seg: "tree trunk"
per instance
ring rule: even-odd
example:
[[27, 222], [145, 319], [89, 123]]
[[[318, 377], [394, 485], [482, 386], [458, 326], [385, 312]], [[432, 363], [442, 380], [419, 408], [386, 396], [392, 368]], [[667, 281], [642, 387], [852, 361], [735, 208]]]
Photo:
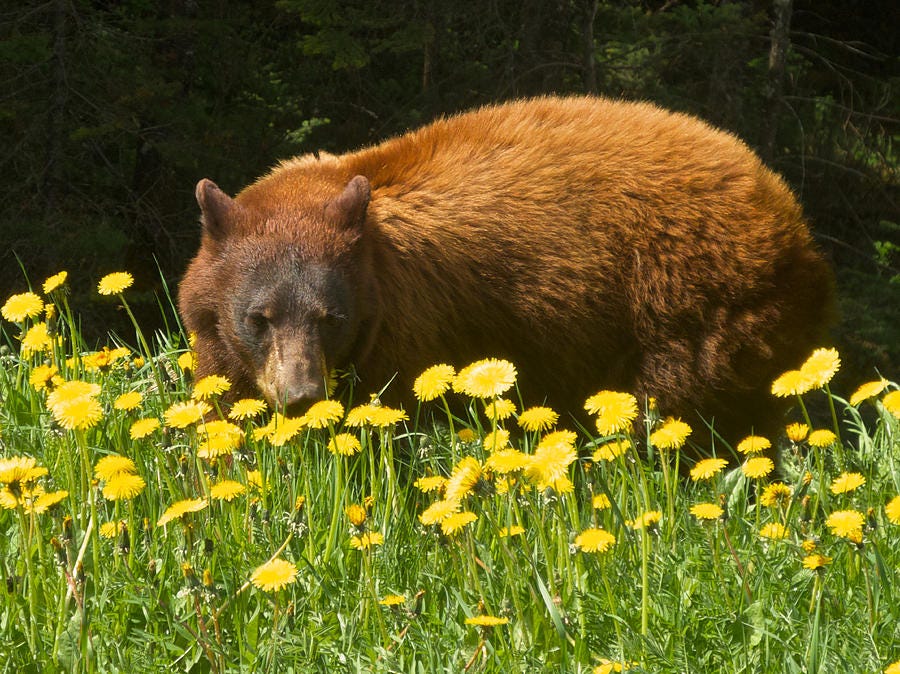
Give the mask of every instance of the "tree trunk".
[[768, 81], [765, 89], [766, 99], [766, 110], [762, 132], [760, 151], [764, 159], [769, 163], [774, 157], [778, 126], [782, 101], [782, 94], [787, 55], [790, 49], [790, 26], [792, 11], [792, 0], [773, 0], [774, 24], [770, 34], [771, 40], [768, 68]]

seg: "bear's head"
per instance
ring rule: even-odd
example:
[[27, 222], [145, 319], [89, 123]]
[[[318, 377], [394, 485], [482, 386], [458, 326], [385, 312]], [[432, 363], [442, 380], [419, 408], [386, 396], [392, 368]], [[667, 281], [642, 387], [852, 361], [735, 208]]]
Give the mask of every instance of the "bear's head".
[[187, 329], [196, 335], [197, 378], [213, 373], [225, 376], [233, 383], [232, 396], [254, 395], [257, 389], [274, 407], [291, 412], [325, 396], [329, 370], [347, 361], [361, 336], [371, 302], [371, 280], [362, 237], [370, 195], [369, 183], [362, 175], [342, 183], [298, 184], [276, 176], [252, 185], [233, 199], [208, 180], [200, 180], [195, 193], [202, 212], [202, 238], [200, 251], [189, 266], [179, 292], [179, 308]]

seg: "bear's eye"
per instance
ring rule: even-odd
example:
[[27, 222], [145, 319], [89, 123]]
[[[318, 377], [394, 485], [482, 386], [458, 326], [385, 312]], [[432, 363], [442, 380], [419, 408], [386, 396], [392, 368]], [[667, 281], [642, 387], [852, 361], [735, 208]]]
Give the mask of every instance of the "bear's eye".
[[256, 335], [262, 335], [269, 329], [270, 322], [267, 316], [261, 312], [251, 312], [245, 317], [245, 322], [248, 328]]
[[336, 328], [342, 324], [346, 320], [346, 316], [338, 313], [327, 312], [323, 317], [322, 320], [325, 326], [329, 328]]

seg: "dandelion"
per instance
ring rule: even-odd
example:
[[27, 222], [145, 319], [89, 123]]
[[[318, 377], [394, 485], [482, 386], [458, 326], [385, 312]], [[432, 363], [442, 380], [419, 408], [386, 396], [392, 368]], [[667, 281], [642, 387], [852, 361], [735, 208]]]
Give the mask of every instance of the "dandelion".
[[574, 447], [574, 443], [577, 437], [574, 432], [564, 430], [547, 434], [539, 443], [525, 471], [525, 477], [537, 484], [539, 489], [544, 489], [556, 482], [566, 475], [569, 465], [577, 459], [577, 453]]
[[446, 479], [442, 476], [425, 476], [418, 479], [414, 482], [414, 487], [425, 493], [433, 491], [441, 491], [446, 483]]
[[826, 448], [834, 445], [837, 440], [837, 436], [831, 430], [825, 429], [813, 430], [808, 436], [807, 441], [811, 446], [818, 448]]
[[832, 512], [826, 520], [826, 524], [831, 531], [833, 535], [848, 538], [854, 538], [861, 537], [862, 528], [865, 522], [865, 518], [863, 514], [855, 510], [842, 510]]
[[384, 428], [392, 426], [403, 421], [408, 420], [408, 416], [405, 411], [385, 406], [376, 406], [369, 415], [368, 419], [368, 423], [373, 426], [379, 428]]
[[526, 431], [535, 432], [547, 430], [551, 428], [557, 423], [559, 416], [553, 409], [543, 406], [539, 406], [530, 408], [522, 412], [518, 419], [518, 425]]
[[114, 501], [121, 500], [129, 500], [140, 494], [144, 489], [146, 485], [145, 481], [139, 475], [129, 472], [121, 472], [114, 475], [107, 480], [102, 490], [102, 495], [108, 500]]
[[28, 356], [32, 354], [51, 350], [53, 345], [53, 340], [49, 333], [49, 329], [46, 322], [39, 322], [30, 327], [22, 338], [22, 352], [23, 356]]
[[256, 399], [245, 398], [235, 402], [228, 414], [229, 418], [236, 420], [244, 420], [255, 417], [265, 411], [267, 405], [264, 401]]
[[209, 493], [210, 497], [218, 500], [231, 501], [238, 496], [246, 492], [246, 486], [234, 480], [229, 480], [225, 479], [211, 486]]
[[532, 459], [531, 457], [518, 450], [510, 448], [496, 451], [489, 456], [484, 465], [485, 470], [504, 475], [521, 470], [528, 466]]
[[494, 627], [507, 624], [510, 620], [505, 617], [497, 617], [489, 615], [480, 615], [471, 617], [465, 619], [465, 624], [481, 627]]
[[721, 518], [725, 511], [718, 505], [714, 503], [705, 502], [694, 505], [690, 509], [690, 513], [700, 520], [715, 520]]
[[593, 670], [593, 674], [611, 674], [615, 672], [622, 672], [630, 670], [639, 663], [629, 662], [611, 661], [606, 659], [602, 659], [599, 665]]
[[747, 460], [742, 466], [741, 469], [744, 475], [752, 479], [758, 479], [766, 476], [774, 470], [774, 464], [772, 460], [767, 457], [755, 457]]
[[450, 476], [447, 480], [444, 491], [445, 499], [453, 501], [461, 501], [464, 497], [468, 495], [477, 483], [481, 476], [481, 466], [477, 459], [473, 457], [463, 457], [456, 465], [453, 469]]
[[378, 603], [385, 606], [391, 607], [401, 605], [405, 603], [406, 599], [403, 595], [399, 595], [389, 594], [382, 598]]
[[884, 674], [900, 674], [900, 660], [898, 660], [893, 663], [887, 666], [885, 670], [884, 669]]
[[351, 504], [345, 507], [345, 512], [351, 524], [355, 527], [360, 527], [367, 521], [367, 513], [364, 506], [357, 504]]
[[741, 454], [756, 454], [771, 448], [771, 443], [767, 438], [759, 436], [751, 435], [738, 442], [737, 449]]
[[97, 424], [103, 418], [103, 410], [101, 404], [92, 397], [83, 397], [55, 405], [50, 409], [54, 417], [61, 426], [68, 430], [86, 430]]
[[820, 348], [815, 350], [803, 364], [800, 369], [801, 374], [809, 378], [815, 388], [822, 388], [831, 380], [839, 368], [841, 363], [838, 352], [832, 348]]
[[450, 388], [456, 374], [455, 370], [452, 366], [444, 364], [437, 364], [426, 369], [415, 381], [413, 385], [413, 391], [417, 399], [423, 402], [429, 401], [441, 396]]
[[439, 523], [451, 515], [459, 511], [461, 507], [459, 501], [445, 499], [434, 503], [419, 515], [419, 519], [422, 524], [426, 526]]
[[786, 397], [802, 395], [815, 388], [815, 383], [809, 375], [804, 373], [799, 370], [790, 370], [779, 376], [772, 384], [771, 389], [772, 394], [778, 397]]
[[116, 454], [112, 454], [99, 459], [95, 465], [94, 470], [94, 475], [98, 480], [107, 481], [122, 473], [129, 473], [133, 474], [137, 472], [136, 466], [133, 460], [127, 457]]
[[650, 528], [655, 525], [661, 520], [662, 514], [660, 511], [654, 510], [643, 512], [639, 517], [638, 517], [633, 520], [626, 521], [626, 525], [634, 529]]
[[378, 545], [382, 545], [385, 537], [379, 532], [366, 532], [358, 536], [351, 537], [350, 542], [352, 548], [359, 550], [368, 550]]
[[104, 346], [100, 351], [88, 354], [82, 357], [82, 363], [87, 371], [94, 371], [107, 369], [113, 365], [116, 361], [128, 355], [129, 353], [128, 349], [124, 347], [120, 347], [115, 349], [110, 349]]
[[157, 526], [163, 526], [172, 520], [179, 519], [186, 514], [201, 511], [209, 505], [207, 499], [186, 499], [176, 502], [167, 508], [157, 522]]
[[133, 410], [141, 404], [143, 397], [142, 393], [138, 391], [130, 391], [118, 396], [113, 403], [113, 407], [118, 410], [127, 411]]
[[604, 529], [598, 528], [588, 528], [577, 535], [574, 541], [575, 546], [585, 552], [605, 552], [616, 543], [616, 539], [614, 535]]
[[367, 403], [353, 408], [348, 412], [343, 423], [348, 427], [361, 427], [369, 424], [369, 420], [372, 414], [379, 407], [371, 403]]
[[894, 525], [900, 524], [900, 496], [895, 496], [885, 507], [885, 512], [888, 519]]
[[676, 450], [681, 448], [685, 443], [692, 430], [688, 424], [680, 420], [669, 419], [657, 430], [650, 434], [650, 442], [657, 447], [664, 450]]
[[493, 398], [501, 395], [512, 387], [516, 379], [516, 370], [513, 364], [505, 360], [491, 358], [478, 361], [471, 364], [460, 370], [453, 382], [453, 390], [471, 397], [486, 398]]
[[468, 428], [462, 428], [457, 432], [457, 436], [462, 443], [470, 443], [475, 441], [476, 437], [475, 433], [472, 429]]
[[861, 474], [855, 472], [851, 473], [843, 472], [833, 480], [830, 489], [833, 494], [840, 494], [850, 492], [865, 484], [867, 480]]
[[593, 452], [592, 459], [595, 461], [612, 461], [626, 452], [632, 447], [631, 440], [624, 440], [607, 442], [601, 445]]
[[327, 448], [331, 453], [336, 455], [351, 456], [361, 451], [361, 444], [358, 438], [351, 434], [347, 433], [337, 433], [329, 442]]
[[606, 494], [602, 493], [601, 494], [597, 494], [592, 497], [592, 508], [598, 510], [603, 510], [607, 509], [611, 507], [611, 503], [609, 498]]
[[268, 438], [272, 445], [276, 447], [280, 447], [284, 445], [299, 433], [304, 427], [307, 421], [306, 416], [296, 417], [284, 417], [279, 414], [275, 414], [267, 427], [263, 429], [256, 429], [259, 431], [264, 432], [264, 436]]
[[772, 540], [780, 540], [785, 538], [787, 534], [787, 529], [780, 523], [774, 521], [763, 526], [760, 530], [760, 536]]
[[155, 418], [142, 418], [144, 419], [139, 419], [132, 424], [129, 431], [129, 435], [132, 440], [136, 440], [144, 438], [152, 434], [161, 425], [159, 420]]
[[69, 492], [65, 490], [61, 490], [53, 492], [43, 492], [39, 486], [33, 494], [35, 496], [31, 502], [25, 504], [24, 509], [26, 513], [42, 514], [68, 497]]
[[462, 512], [454, 513], [443, 519], [440, 523], [441, 530], [444, 535], [452, 535], [457, 533], [470, 524], [479, 518], [475, 513], [468, 511]]
[[184, 371], [194, 371], [196, 368], [196, 355], [190, 350], [179, 355], [176, 360], [180, 368]]
[[29, 375], [29, 383], [36, 391], [40, 391], [46, 388], [53, 377], [58, 374], [58, 368], [54, 365], [41, 365], [34, 368]]
[[849, 402], [851, 405], [856, 406], [865, 401], [879, 394], [885, 390], [889, 383], [885, 378], [879, 380], [865, 383], [858, 387], [850, 397]]
[[212, 410], [211, 406], [205, 402], [201, 401], [186, 401], [173, 403], [163, 414], [167, 426], [174, 428], [185, 428], [202, 420], [204, 416]]
[[588, 413], [597, 415], [596, 424], [598, 432], [602, 435], [610, 435], [630, 431], [633, 420], [637, 417], [638, 411], [637, 400], [633, 395], [626, 393], [604, 390], [592, 396], [585, 401], [584, 408]]
[[485, 403], [485, 414], [488, 419], [495, 422], [505, 420], [514, 414], [516, 410], [515, 404], [507, 398], [498, 398]]
[[814, 571], [824, 567], [832, 561], [832, 558], [821, 554], [811, 554], [804, 557], [802, 561], [802, 566], [807, 569]]
[[489, 452], [496, 452], [504, 449], [509, 445], [510, 433], [505, 429], [497, 428], [483, 438], [483, 445], [485, 450]]
[[294, 582], [298, 571], [296, 566], [292, 563], [280, 558], [276, 558], [265, 563], [258, 567], [251, 575], [250, 581], [253, 585], [262, 590], [268, 592], [278, 591]]
[[792, 496], [792, 491], [789, 486], [781, 482], [776, 482], [766, 486], [760, 498], [760, 503], [765, 507], [771, 507], [777, 505], [784, 504], [788, 502]]
[[693, 481], [709, 480], [719, 474], [728, 464], [727, 460], [720, 458], [709, 458], [698, 461], [690, 471], [690, 476]]
[[12, 295], [4, 304], [0, 309], [0, 314], [7, 320], [12, 322], [21, 323], [27, 318], [33, 318], [39, 315], [43, 309], [44, 303], [40, 297], [30, 291], [24, 293]]
[[895, 418], [900, 419], [900, 390], [894, 390], [884, 396], [882, 400], [882, 404], [886, 410], [892, 414]]
[[44, 281], [42, 287], [44, 294], [49, 294], [60, 287], [65, 284], [68, 275], [68, 271], [63, 271], [51, 276]]
[[786, 436], [794, 443], [800, 443], [806, 438], [809, 431], [809, 425], [802, 423], [793, 423], [786, 426]]
[[310, 407], [304, 415], [307, 425], [311, 428], [325, 428], [330, 424], [339, 421], [342, 417], [344, 413], [344, 408], [342, 404], [335, 400], [324, 400], [315, 403]]
[[99, 294], [107, 296], [121, 293], [132, 285], [134, 281], [133, 276], [127, 272], [116, 272], [105, 275], [100, 281], [97, 289]]
[[515, 536], [523, 534], [525, 530], [522, 526], [518, 525], [512, 525], [507, 527], [503, 527], [498, 530], [498, 536], [502, 538]]
[[205, 400], [221, 394], [231, 389], [231, 383], [227, 378], [217, 375], [208, 375], [195, 383], [191, 394], [191, 398], [197, 400]]
[[118, 521], [109, 521], [100, 525], [99, 529], [99, 533], [102, 538], [108, 539], [112, 539], [125, 530], [127, 525], [123, 519]]
[[262, 475], [259, 470], [249, 470], [246, 474], [247, 484], [257, 490], [262, 490], [264, 485]]

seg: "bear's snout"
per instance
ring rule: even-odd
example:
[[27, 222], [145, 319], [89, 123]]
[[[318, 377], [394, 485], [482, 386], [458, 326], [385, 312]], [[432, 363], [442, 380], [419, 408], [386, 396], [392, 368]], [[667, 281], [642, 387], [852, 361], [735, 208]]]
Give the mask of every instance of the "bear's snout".
[[315, 345], [294, 335], [289, 335], [275, 340], [266, 360], [265, 366], [257, 381], [258, 386], [269, 403], [276, 409], [290, 416], [300, 414], [312, 403], [325, 398], [327, 372], [321, 350]]

